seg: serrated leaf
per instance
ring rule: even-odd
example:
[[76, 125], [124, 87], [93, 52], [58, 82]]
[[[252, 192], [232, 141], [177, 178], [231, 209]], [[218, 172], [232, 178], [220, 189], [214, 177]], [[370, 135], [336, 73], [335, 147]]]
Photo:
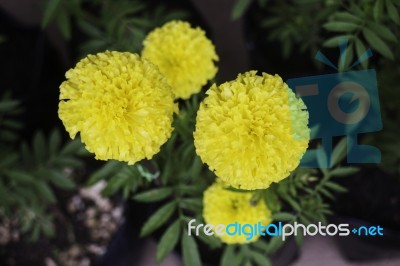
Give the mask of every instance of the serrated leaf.
[[400, 9], [396, 8], [391, 0], [386, 0], [386, 7], [388, 14], [392, 21], [396, 23], [398, 25], [400, 25], [399, 10]]
[[359, 168], [355, 167], [340, 167], [342, 168], [337, 168], [331, 171], [330, 174], [333, 176], [341, 177], [351, 175], [357, 173], [359, 170]]
[[150, 190], [134, 195], [133, 198], [134, 200], [142, 202], [154, 202], [162, 200], [171, 195], [173, 191], [173, 189], [169, 187], [164, 187], [166, 188], [159, 188]]
[[141, 229], [140, 235], [141, 237], [149, 235], [151, 233], [157, 229], [165, 223], [171, 216], [175, 210], [177, 205], [176, 202], [170, 202], [157, 210], [144, 224]]
[[232, 10], [231, 17], [232, 20], [235, 20], [241, 17], [246, 11], [249, 7], [252, 2], [252, 0], [237, 0]]
[[201, 262], [196, 242], [192, 236], [188, 236], [186, 229], [183, 232], [181, 239], [181, 243], [183, 256], [183, 262], [185, 266], [201, 266]]
[[290, 213], [286, 212], [278, 212], [280, 213], [275, 213], [272, 215], [272, 219], [276, 221], [294, 221], [296, 218], [296, 216]]
[[373, 32], [367, 28], [364, 28], [362, 32], [369, 45], [385, 57], [389, 59], [394, 60], [394, 55], [392, 51], [390, 49], [385, 42], [384, 43], [380, 37], [379, 37]]
[[359, 28], [360, 25], [355, 23], [349, 22], [328, 22], [323, 25], [323, 26], [326, 30], [336, 32], [352, 32]]
[[347, 141], [345, 137], [343, 137], [335, 147], [332, 153], [332, 160], [331, 158], [332, 163], [331, 166], [335, 166], [336, 165], [344, 159], [347, 153]]
[[272, 266], [270, 259], [265, 255], [255, 251], [251, 250], [250, 253], [251, 259], [260, 266]]
[[329, 181], [324, 184], [324, 186], [325, 186], [330, 189], [334, 191], [344, 193], [342, 192], [347, 192], [348, 190], [344, 187], [336, 183], [334, 183]]
[[177, 243], [180, 236], [181, 231], [180, 228], [180, 220], [177, 220], [168, 228], [160, 239], [157, 249], [156, 254], [156, 259], [157, 263], [158, 263], [162, 262], [169, 253], [173, 250]]
[[45, 5], [44, 13], [43, 15], [41, 24], [42, 28], [45, 28], [50, 22], [56, 14], [56, 12], [61, 2], [60, 0], [48, 0]]

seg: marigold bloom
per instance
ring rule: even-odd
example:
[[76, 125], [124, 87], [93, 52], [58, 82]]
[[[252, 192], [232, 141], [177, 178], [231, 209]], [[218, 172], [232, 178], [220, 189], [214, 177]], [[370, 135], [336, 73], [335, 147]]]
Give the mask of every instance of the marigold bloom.
[[273, 76], [265, 73], [260, 76], [256, 75], [256, 71], [251, 71], [239, 75], [236, 80], [224, 83], [219, 86], [213, 85], [207, 92], [207, 96], [201, 104], [197, 114], [196, 127], [194, 134], [196, 151], [201, 158], [217, 176], [233, 187], [250, 190], [267, 188], [273, 182], [278, 182], [289, 175], [298, 165], [300, 160], [308, 146], [310, 131], [308, 127], [308, 112], [302, 100], [296, 97], [278, 75]]
[[204, 31], [199, 28], [191, 28], [189, 23], [181, 21], [171, 21], [149, 33], [143, 43], [144, 47], [142, 52], [142, 56], [148, 59], [159, 67], [160, 71], [167, 79], [172, 88], [176, 98], [188, 99], [193, 93], [198, 93], [208, 80], [213, 78], [217, 71], [214, 61], [219, 60], [212, 43], [206, 36]]
[[[225, 189], [225, 188], [222, 182], [217, 182], [212, 185], [204, 192], [203, 203], [203, 216], [206, 223], [215, 225], [220, 224], [227, 225], [237, 222], [242, 225], [245, 224], [258, 224], [259, 222], [264, 226], [268, 225], [272, 220], [270, 211], [263, 200], [260, 200], [256, 203], [250, 202], [254, 193], [248, 192], [236, 192]], [[239, 235], [238, 234], [231, 236], [226, 233], [220, 236], [216, 235], [218, 237], [225, 243], [230, 244], [234, 244], [236, 243], [243, 244], [255, 241], [259, 238], [259, 234], [254, 236], [252, 239], [248, 240], [245, 238], [249, 237], [243, 234]], [[248, 230], [245, 231], [249, 233]]]
[[83, 142], [89, 151], [95, 153], [97, 159], [103, 160], [114, 159], [132, 164], [145, 158], [149, 159], [159, 151], [160, 147], [170, 136], [172, 129], [173, 112], [177, 110], [170, 87], [155, 65], [146, 60], [142, 59], [136, 54], [125, 52], [107, 51], [96, 55], [89, 55], [66, 73], [67, 80], [61, 84], [60, 90], [59, 116], [72, 139], [79, 131]]

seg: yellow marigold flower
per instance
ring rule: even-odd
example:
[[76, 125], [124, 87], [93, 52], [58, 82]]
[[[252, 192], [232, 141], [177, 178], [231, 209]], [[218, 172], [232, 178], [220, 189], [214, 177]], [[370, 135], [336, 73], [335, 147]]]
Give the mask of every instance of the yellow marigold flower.
[[148, 59], [159, 67], [160, 71], [167, 79], [172, 88], [176, 98], [188, 99], [193, 93], [198, 93], [208, 80], [213, 78], [217, 71], [214, 61], [219, 60], [212, 43], [206, 36], [204, 31], [199, 28], [192, 28], [189, 23], [181, 21], [171, 21], [149, 33], [143, 43], [144, 47], [142, 52], [142, 56]]
[[273, 182], [278, 182], [288, 176], [298, 165], [300, 160], [308, 146], [310, 131], [308, 127], [308, 112], [305, 105], [301, 99], [296, 97], [278, 75], [273, 76], [265, 73], [260, 76], [256, 75], [256, 71], [251, 71], [239, 75], [236, 80], [224, 83], [219, 86], [213, 85], [207, 92], [207, 97], [201, 104], [197, 114], [196, 127], [194, 134], [196, 151], [201, 158], [217, 176], [233, 187], [250, 190], [267, 188]]
[[107, 51], [96, 55], [89, 55], [66, 73], [67, 80], [61, 84], [60, 90], [59, 116], [72, 139], [79, 131], [83, 142], [89, 151], [95, 153], [97, 159], [103, 160], [114, 159], [132, 164], [145, 158], [149, 159], [159, 151], [160, 147], [171, 135], [173, 114], [176, 109], [174, 102], [172, 90], [155, 65], [146, 60], [142, 59], [136, 54], [125, 52]]
[[[254, 193], [248, 192], [236, 192], [225, 189], [223, 182], [216, 182], [204, 192], [203, 203], [203, 216], [206, 223], [215, 225], [219, 224], [228, 225], [237, 222], [242, 225], [245, 224], [250, 224], [252, 225], [260, 223], [264, 226], [268, 225], [272, 220], [270, 211], [263, 200], [260, 200], [256, 203], [250, 202]], [[245, 239], [249, 237], [243, 234], [239, 235], [237, 234], [231, 236], [225, 233], [225, 234], [219, 236], [216, 234], [224, 243], [231, 244], [243, 244], [255, 241], [260, 237], [259, 233], [249, 240]], [[249, 229], [245, 231], [249, 234]]]

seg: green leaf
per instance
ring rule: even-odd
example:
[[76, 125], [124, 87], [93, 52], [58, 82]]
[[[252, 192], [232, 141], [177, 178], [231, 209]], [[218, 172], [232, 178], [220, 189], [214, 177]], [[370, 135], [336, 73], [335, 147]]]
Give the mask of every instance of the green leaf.
[[251, 259], [259, 265], [262, 266], [272, 266], [271, 262], [268, 257], [263, 254], [260, 253], [252, 250], [250, 252]]
[[37, 190], [42, 197], [47, 201], [52, 204], [56, 203], [56, 199], [53, 192], [50, 188], [45, 182], [37, 180], [34, 184], [37, 189]]
[[386, 7], [388, 14], [392, 21], [396, 23], [398, 25], [400, 25], [399, 10], [400, 9], [396, 8], [391, 0], [386, 0]]
[[349, 39], [349, 40], [354, 38], [354, 35], [340, 35], [338, 36], [337, 36], [330, 38], [323, 43], [323, 46], [329, 48], [338, 47], [341, 40], [344, 39]]
[[21, 171], [11, 170], [9, 171], [5, 171], [5, 173], [10, 179], [15, 181], [19, 183], [34, 183], [35, 179], [35, 177], [27, 173]]
[[389, 59], [394, 60], [394, 55], [392, 51], [390, 49], [385, 42], [384, 43], [380, 37], [379, 37], [373, 32], [369, 29], [368, 28], [364, 28], [363, 30], [363, 34], [369, 45], [385, 57]]
[[359, 170], [359, 168], [355, 167], [343, 167], [339, 168], [336, 168], [329, 173], [333, 176], [341, 177], [351, 175], [357, 173]]
[[45, 138], [42, 132], [40, 132], [40, 131], [36, 133], [33, 140], [33, 151], [34, 155], [38, 162], [44, 162], [46, 158], [46, 152], [47, 148], [46, 147], [46, 143]]
[[235, 20], [241, 17], [246, 11], [249, 7], [252, 2], [252, 0], [237, 0], [237, 1], [233, 7], [233, 9], [231, 15], [231, 19], [234, 20]]
[[159, 263], [163, 261], [168, 254], [173, 250], [177, 243], [180, 236], [180, 220], [177, 220], [168, 228], [160, 239], [157, 249], [156, 254], [156, 259], [157, 263]]
[[347, 153], [347, 141], [345, 137], [343, 137], [335, 147], [332, 153], [332, 160], [331, 158], [332, 163], [331, 166], [334, 166], [341, 162], [345, 157]]
[[122, 168], [122, 166], [123, 166], [121, 162], [113, 160], [110, 160], [104, 164], [104, 166], [97, 171], [91, 175], [87, 183], [87, 186], [90, 186], [96, 183], [100, 180], [108, 178]]
[[60, 0], [48, 0], [45, 5], [44, 13], [43, 15], [41, 24], [42, 28], [45, 28], [50, 22], [56, 14], [58, 12], [56, 12], [61, 2]]
[[60, 157], [56, 159], [53, 164], [62, 167], [66, 167], [79, 168], [83, 166], [83, 162], [78, 159], [70, 157]]
[[295, 240], [298, 247], [302, 247], [304, 242], [303, 228], [302, 230], [302, 228], [298, 228], [301, 230], [297, 231], [297, 235], [295, 235]]
[[395, 43], [397, 42], [397, 38], [393, 32], [387, 27], [384, 25], [378, 23], [372, 22], [370, 22], [367, 24], [369, 29], [377, 34], [384, 39], [388, 41], [395, 42]]
[[264, 193], [264, 198], [265, 202], [268, 207], [273, 213], [275, 212], [279, 212], [281, 208], [281, 205], [279, 199], [274, 191], [273, 191], [270, 186]]
[[57, 187], [67, 190], [70, 190], [75, 188], [75, 184], [70, 178], [66, 177], [60, 172], [53, 170], [46, 170], [42, 172], [43, 174], [47, 175], [47, 179]]
[[179, 204], [181, 208], [189, 210], [198, 213], [196, 212], [201, 212], [202, 208], [202, 199], [200, 198], [185, 198], [180, 201]]
[[192, 236], [188, 236], [187, 230], [185, 229], [182, 236], [181, 241], [182, 250], [183, 256], [183, 261], [185, 266], [201, 266], [201, 262], [200, 257], [198, 251], [197, 245], [193, 237]]
[[348, 12], [336, 12], [338, 13], [334, 13], [333, 17], [334, 15], [335, 20], [338, 20], [344, 22], [349, 22], [358, 23], [362, 22], [362, 19]]
[[142, 202], [154, 202], [162, 200], [171, 195], [173, 191], [173, 189], [169, 187], [165, 187], [163, 188], [159, 188], [150, 190], [134, 195], [133, 198], [134, 200]]
[[336, 192], [339, 192], [343, 193], [349, 191], [346, 188], [338, 184], [328, 181], [323, 185], [330, 189]]
[[57, 21], [58, 27], [59, 27], [64, 38], [65, 38], [68, 40], [70, 39], [71, 35], [71, 29], [70, 20], [68, 15], [67, 12], [60, 12], [57, 17]]
[[274, 254], [283, 244], [284, 243], [280, 236], [274, 236], [272, 237], [271, 237], [267, 245], [268, 245], [268, 249], [266, 250], [267, 254]]
[[62, 148], [60, 155], [74, 155], [78, 152], [79, 152], [83, 145], [80, 140], [81, 139], [75, 139], [70, 141]]
[[322, 187], [318, 189], [319, 192], [326, 197], [333, 200], [336, 198], [332, 195], [333, 194], [324, 188]]
[[290, 213], [286, 212], [282, 212], [278, 213], [274, 213], [272, 216], [272, 219], [276, 221], [294, 221], [296, 218], [296, 216]]
[[144, 224], [141, 229], [140, 235], [141, 237], [149, 235], [151, 233], [157, 229], [165, 223], [171, 216], [175, 210], [177, 205], [175, 201], [167, 204], [157, 210]]
[[374, 19], [377, 21], [381, 19], [379, 18], [381, 18], [383, 14], [384, 2], [383, 0], [376, 0], [373, 8], [373, 13]]
[[61, 143], [61, 135], [59, 130], [58, 129], [55, 129], [51, 132], [50, 136], [49, 141], [49, 152], [50, 156], [52, 156], [56, 155], [59, 150]]
[[2, 100], [0, 103], [0, 112], [7, 112], [12, 110], [18, 106], [19, 104], [19, 102], [15, 100]]
[[323, 26], [326, 30], [336, 32], [345, 32], [349, 33], [354, 31], [359, 28], [359, 26], [361, 25], [350, 22], [328, 22], [323, 25]]
[[220, 266], [230, 266], [235, 264], [235, 257], [234, 246], [232, 245], [227, 245], [224, 250], [223, 254], [221, 258]]
[[325, 176], [327, 173], [327, 172], [326, 168], [329, 167], [329, 162], [327, 157], [326, 152], [323, 147], [319, 147], [316, 153], [317, 157], [317, 162], [320, 169], [323, 173]]
[[[366, 50], [366, 49], [363, 43], [357, 37], [354, 42], [355, 42], [355, 46], [357, 57], [361, 57], [361, 56]], [[361, 64], [364, 69], [367, 69], [368, 67], [368, 60], [364, 60]]]

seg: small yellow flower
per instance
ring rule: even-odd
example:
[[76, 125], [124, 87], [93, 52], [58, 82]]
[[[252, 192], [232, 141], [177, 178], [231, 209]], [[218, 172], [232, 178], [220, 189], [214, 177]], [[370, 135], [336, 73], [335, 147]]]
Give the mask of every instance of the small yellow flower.
[[[236, 222], [241, 225], [248, 224], [254, 225], [260, 222], [262, 226], [268, 225], [272, 220], [270, 211], [263, 200], [260, 200], [256, 203], [250, 202], [254, 193], [248, 192], [236, 192], [227, 190], [222, 182], [217, 182], [212, 185], [204, 192], [203, 203], [203, 216], [206, 223], [214, 225], [222, 224], [226, 226]], [[230, 244], [243, 244], [255, 241], [260, 237], [259, 233], [249, 240], [245, 239], [249, 237], [243, 234], [239, 235], [238, 234], [230, 236], [226, 233], [220, 236], [216, 235], [218, 237], [225, 243]]]
[[138, 55], [125, 52], [113, 52], [107, 51], [96, 55], [90, 55], [78, 62], [75, 68], [69, 70], [66, 74], [67, 80], [61, 84], [60, 90], [59, 116], [72, 139], [79, 131], [83, 142], [89, 151], [95, 153], [97, 159], [103, 160], [114, 159], [132, 164], [145, 158], [149, 159], [159, 151], [160, 147], [171, 135], [173, 114], [176, 109], [171, 89], [165, 79], [154, 65], [146, 60], [141, 59]]
[[256, 75], [256, 70], [239, 75], [236, 80], [224, 83], [219, 86], [213, 85], [207, 92], [207, 96], [201, 104], [197, 114], [196, 127], [194, 134], [196, 151], [201, 158], [218, 177], [228, 184], [236, 188], [253, 190], [267, 188], [273, 182], [278, 182], [288, 176], [298, 165], [308, 146], [310, 131], [308, 127], [308, 112], [302, 100], [296, 97], [278, 75], [273, 76], [265, 73], [260, 76]]
[[217, 69], [213, 62], [219, 59], [210, 40], [206, 37], [205, 32], [199, 28], [191, 28], [189, 23], [181, 21], [172, 21], [149, 33], [143, 43], [144, 47], [142, 52], [142, 56], [157, 65], [162, 73], [167, 79], [172, 88], [176, 98], [188, 99], [193, 93], [198, 93], [207, 82], [215, 76]]

